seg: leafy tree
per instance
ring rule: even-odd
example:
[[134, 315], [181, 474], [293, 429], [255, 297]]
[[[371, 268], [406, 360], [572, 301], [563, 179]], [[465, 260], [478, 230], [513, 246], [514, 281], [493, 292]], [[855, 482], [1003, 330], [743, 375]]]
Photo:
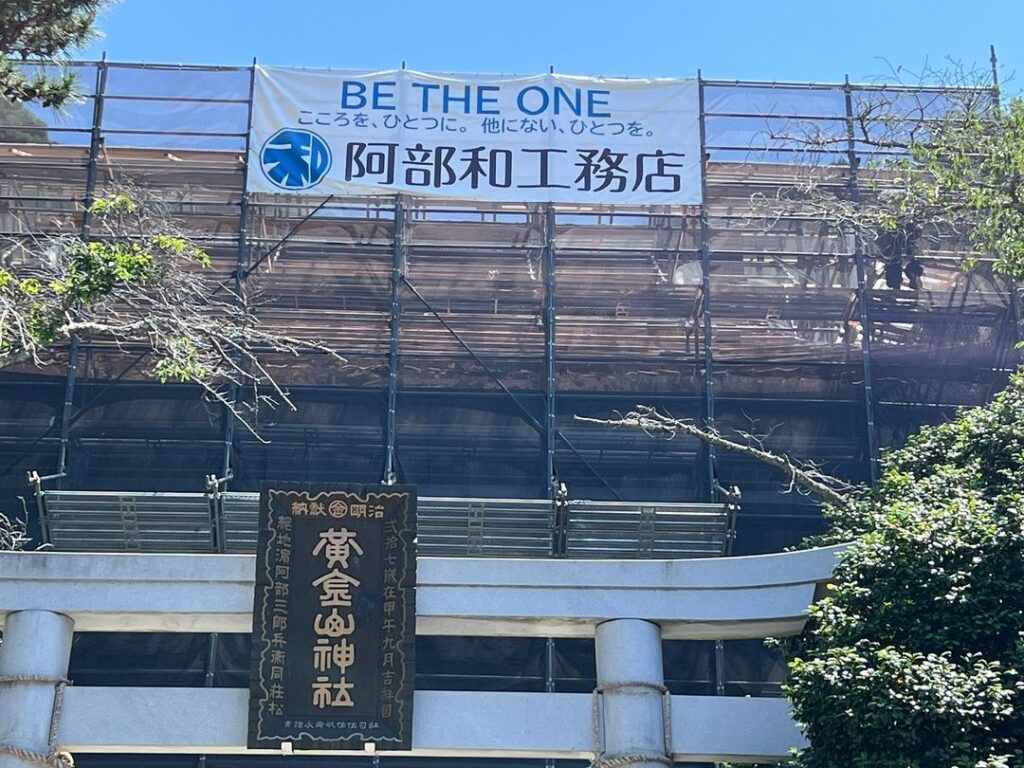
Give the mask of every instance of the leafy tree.
[[25, 103], [35, 103], [41, 106], [59, 108], [75, 95], [76, 81], [73, 72], [52, 67], [67, 53], [89, 41], [94, 35], [93, 25], [98, 12], [107, 4], [107, 0], [5, 0], [0, 5], [0, 141], [43, 143], [50, 140], [45, 122], [25, 108]]
[[[115, 193], [90, 203], [94, 236], [17, 237], [9, 240], [0, 257], [0, 367], [26, 363], [46, 366], [54, 349], [66, 344], [73, 335], [93, 341], [143, 348], [150, 374], [161, 382], [173, 381], [197, 384], [207, 397], [229, 409], [250, 430], [260, 404], [291, 404], [287, 393], [263, 364], [261, 354], [268, 352], [296, 355], [303, 351], [319, 352], [343, 361], [332, 349], [313, 340], [290, 337], [264, 327], [247, 296], [236, 293], [231, 277], [218, 282], [209, 277], [210, 256], [177, 230], [156, 204], [139, 202], [138, 195]], [[256, 275], [246, 282], [255, 289]]]
[[964, 411], [950, 423], [922, 429], [905, 447], [886, 456], [878, 486], [846, 507], [830, 508], [831, 526], [825, 541], [852, 541], [825, 596], [813, 606], [805, 634], [782, 643], [790, 659], [790, 680], [785, 690], [812, 745], [795, 763], [805, 768], [1006, 768], [1024, 765], [1024, 499], [1024, 375], [1018, 373], [989, 406]]
[[[151, 376], [162, 382], [173, 381], [197, 384], [210, 399], [224, 406], [252, 431], [256, 409], [264, 403], [292, 405], [288, 395], [260, 359], [266, 351], [295, 355], [302, 351], [319, 351], [340, 360], [333, 350], [313, 340], [289, 337], [262, 326], [247, 295], [237, 294], [230, 279], [218, 283], [209, 277], [210, 257], [177, 229], [157, 205], [143, 201], [144, 194], [118, 192], [87, 202], [88, 212], [94, 219], [93, 236], [13, 237], [0, 244], [0, 369], [24, 363], [47, 365], [54, 351], [74, 337], [120, 345], [142, 346]], [[59, 109], [74, 94], [74, 74], [47, 67], [91, 38], [96, 15], [109, 0], [5, 0], [0, 6], [0, 125], [14, 126], [0, 133], [0, 141], [46, 141], [45, 124], [23, 108], [26, 102]], [[252, 290], [259, 276], [247, 281]]]
[[36, 102], [45, 107], [60, 107], [76, 92], [73, 72], [55, 72], [47, 66], [90, 40], [94, 34], [93, 26], [97, 13], [108, 4], [107, 0], [5, 0], [0, 5], [0, 96], [12, 103]]
[[[884, 457], [882, 478], [873, 490], [826, 509], [831, 525], [824, 542], [852, 541], [827, 595], [813, 606], [805, 634], [781, 643], [790, 660], [790, 680], [785, 690], [812, 746], [795, 760], [803, 768], [1007, 768], [1024, 765], [1024, 513], [1021, 506], [1024, 483], [1024, 373], [1018, 373], [989, 406], [963, 411], [948, 424], [922, 429], [905, 447]], [[960, 234], [966, 239], [965, 269], [978, 269], [981, 255], [990, 263], [984, 268], [1017, 279], [1024, 277], [1024, 100], [1016, 97], [1001, 105], [992, 88], [964, 87], [913, 99], [913, 107], [901, 113], [883, 100], [861, 105], [856, 123], [860, 141], [906, 151], [902, 159], [865, 168], [867, 197], [857, 203], [811, 194], [823, 213], [868, 238], [927, 237], [949, 240]]]
[[[1003, 107], [980, 109], [974, 104], [960, 105], [932, 126], [928, 135], [908, 144], [909, 156], [896, 165], [898, 190], [879, 211], [883, 228], [892, 231], [904, 220], [918, 225], [941, 224], [966, 233], [975, 250], [994, 257], [994, 271], [1017, 277], [1024, 277], [1024, 99], [1015, 96]], [[966, 267], [974, 266], [974, 260], [968, 260]]]
[[[909, 258], [929, 244], [949, 246], [963, 240], [965, 268], [979, 267], [978, 255], [990, 261], [991, 271], [1016, 278], [1024, 278], [1024, 100], [1018, 95], [1002, 101], [991, 76], [954, 69], [925, 75], [948, 84], [935, 90], [909, 91], [870, 90], [854, 95], [850, 121], [792, 121], [769, 134], [776, 143], [811, 151], [797, 183], [781, 186], [774, 196], [755, 196], [755, 208], [771, 219], [790, 214], [819, 219], [842, 233], [857, 234], [872, 253], [887, 259], [886, 251], [900, 251]], [[882, 157], [856, 157], [859, 195], [853, 197], [835, 176], [849, 172], [840, 165], [852, 139], [859, 150], [884, 151]]]
[[779, 642], [789, 661], [789, 680], [784, 690], [811, 745], [795, 757], [792, 768], [1020, 768], [1024, 761], [1024, 375], [1018, 372], [989, 405], [963, 411], [950, 423], [922, 429], [901, 449], [884, 456], [881, 479], [873, 490], [853, 489], [806, 464], [642, 406], [606, 424], [641, 428], [651, 435], [687, 434], [765, 462], [786, 474], [792, 484], [827, 499], [828, 534], [805, 542], [806, 546], [850, 542], [824, 598], [813, 604], [804, 634]]

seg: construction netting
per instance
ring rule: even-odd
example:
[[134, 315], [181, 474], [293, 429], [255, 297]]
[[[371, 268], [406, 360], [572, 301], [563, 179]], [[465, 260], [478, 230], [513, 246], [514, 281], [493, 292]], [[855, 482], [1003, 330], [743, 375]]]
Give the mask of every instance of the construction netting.
[[[578, 422], [574, 416], [611, 417], [647, 403], [682, 418], [754, 434], [773, 450], [816, 461], [825, 472], [856, 482], [870, 482], [879, 450], [902, 443], [918, 425], [947, 419], [957, 407], [987, 401], [1017, 362], [1018, 312], [1014, 287], [993, 272], [983, 254], [974, 270], [961, 268], [969, 247], [956, 232], [919, 239], [912, 249], [851, 236], [813, 212], [779, 204], [798, 182], [851, 190], [851, 173], [884, 175], [885, 161], [897, 153], [861, 119], [882, 103], [906, 125], [941, 117], [951, 100], [942, 88], [703, 81], [704, 206], [609, 207], [484, 204], [410, 197], [322, 198], [244, 193], [252, 72], [248, 67], [157, 66], [104, 62], [72, 66], [85, 96], [59, 114], [31, 106], [2, 112], [0, 131], [0, 232], [8, 241], [83, 230], [83, 200], [128, 186], [155, 203], [212, 256], [211, 280], [232, 281], [241, 273], [264, 321], [293, 335], [323, 340], [347, 359], [344, 364], [311, 354], [267, 359], [298, 408], [261, 409], [256, 437], [189, 386], [151, 383], [146, 349], [82, 337], [74, 349], [58, 349], [45, 367], [8, 370], [0, 380], [0, 480], [3, 509], [20, 513], [26, 470], [57, 476], [50, 486], [76, 490], [203, 491], [206, 476], [227, 477], [229, 490], [256, 491], [263, 480], [379, 482], [390, 454], [398, 479], [431, 496], [546, 498], [553, 472], [574, 499], [709, 501], [725, 487], [743, 492], [734, 554], [775, 552], [822, 528], [818, 506], [758, 462], [680, 437], [670, 440]], [[524, 640], [474, 649], [423, 638], [423, 685], [506, 685], [588, 691], [593, 681], [593, 651]], [[740, 644], [727, 644], [716, 682], [710, 644], [695, 644], [677, 654], [678, 690], [778, 693], [778, 662]], [[171, 684], [205, 675], [208, 643], [197, 641], [164, 664]], [[215, 653], [231, 655], [216, 674], [216, 685], [242, 675], [245, 639], [227, 638]], [[81, 638], [82, 673], [106, 667]], [[459, 671], [463, 659], [500, 659], [494, 670]], [[401, 273], [397, 315], [392, 304], [395, 269]], [[125, 637], [126, 647], [144, 649], [146, 643]], [[397, 408], [389, 417], [389, 386]]]

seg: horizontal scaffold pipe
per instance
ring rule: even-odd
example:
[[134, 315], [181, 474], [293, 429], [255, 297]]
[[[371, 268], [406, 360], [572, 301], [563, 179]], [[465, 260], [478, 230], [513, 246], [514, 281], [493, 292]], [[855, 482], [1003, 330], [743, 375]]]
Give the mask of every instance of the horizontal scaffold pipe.
[[[678, 560], [560, 560], [465, 558], [419, 558], [417, 565], [417, 634], [430, 635], [592, 637], [599, 622], [618, 618], [637, 618], [659, 623], [665, 639], [739, 639], [793, 634], [801, 631], [817, 585], [829, 580], [841, 546], [759, 556]], [[43, 552], [0, 553], [0, 626], [6, 613], [32, 609], [58, 612], [74, 619], [76, 631], [179, 632], [251, 632], [255, 555], [82, 554]]]
[[[191, 688], [76, 687], [67, 688], [58, 743], [72, 754], [87, 753], [235, 754], [245, 752], [282, 753], [265, 750], [246, 750], [249, 695], [247, 689]], [[412, 751], [387, 754], [420, 756], [590, 759], [594, 748], [591, 694], [560, 693], [418, 691], [414, 694]], [[782, 699], [715, 696], [671, 696], [672, 757], [676, 761], [728, 761], [749, 762], [772, 761], [790, 756], [791, 748], [806, 745], [788, 712], [788, 702]]]

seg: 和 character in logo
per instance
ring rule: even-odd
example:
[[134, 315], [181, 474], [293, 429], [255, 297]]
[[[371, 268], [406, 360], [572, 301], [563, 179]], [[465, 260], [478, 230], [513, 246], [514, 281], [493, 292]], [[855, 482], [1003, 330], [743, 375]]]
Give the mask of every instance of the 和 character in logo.
[[260, 159], [263, 172], [272, 183], [279, 187], [290, 190], [308, 189], [320, 183], [330, 168], [332, 160], [330, 149], [325, 141], [316, 134], [307, 130], [285, 128], [280, 130], [265, 142], [261, 150]]

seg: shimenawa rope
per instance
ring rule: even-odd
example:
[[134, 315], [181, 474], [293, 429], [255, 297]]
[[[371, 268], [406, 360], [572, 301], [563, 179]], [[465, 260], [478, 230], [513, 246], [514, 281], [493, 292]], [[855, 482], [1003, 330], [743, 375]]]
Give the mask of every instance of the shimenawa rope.
[[[670, 756], [671, 732], [671, 713], [670, 706], [671, 700], [668, 688], [661, 684], [640, 680], [605, 684], [594, 689], [592, 696], [592, 718], [594, 749], [594, 756], [588, 768], [622, 768], [644, 762], [657, 762], [670, 767], [675, 765]], [[655, 690], [662, 694], [663, 736], [664, 754], [656, 755], [637, 753], [628, 753], [605, 758], [602, 740], [600, 696], [605, 692], [637, 687]]]
[[48, 736], [48, 752], [44, 753], [9, 744], [0, 744], [0, 753], [11, 755], [26, 761], [50, 768], [74, 768], [74, 762], [70, 753], [57, 751], [56, 746], [59, 730], [64, 690], [72, 682], [64, 677], [30, 674], [0, 676], [0, 684], [27, 683], [44, 683], [56, 686]]

